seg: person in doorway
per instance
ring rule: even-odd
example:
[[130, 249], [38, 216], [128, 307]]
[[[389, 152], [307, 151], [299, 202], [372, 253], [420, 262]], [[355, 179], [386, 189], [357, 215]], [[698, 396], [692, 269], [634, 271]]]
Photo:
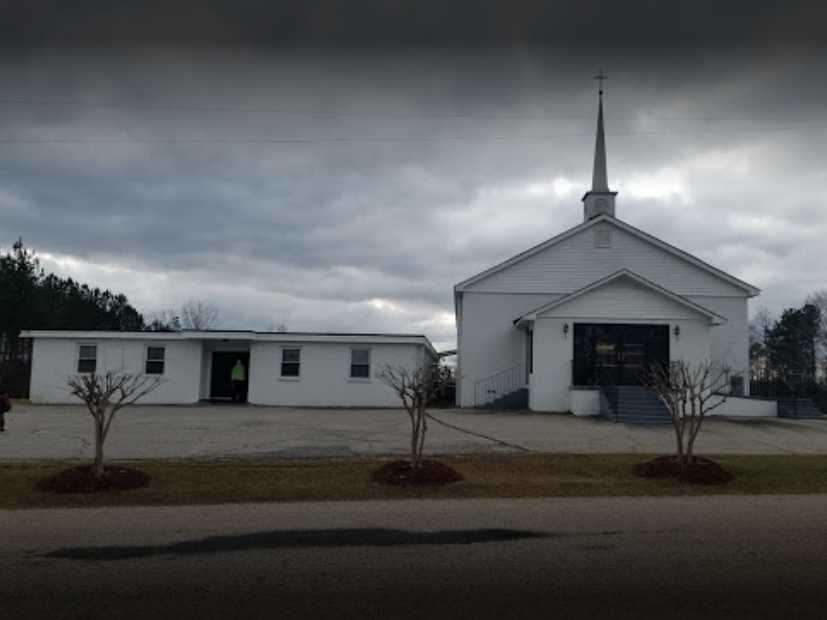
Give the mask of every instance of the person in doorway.
[[246, 375], [245, 368], [241, 360], [238, 359], [231, 371], [232, 397], [233, 402], [244, 402], [244, 387], [246, 380]]
[[12, 409], [12, 405], [9, 393], [3, 389], [0, 393], [0, 432], [5, 432], [5, 414]]

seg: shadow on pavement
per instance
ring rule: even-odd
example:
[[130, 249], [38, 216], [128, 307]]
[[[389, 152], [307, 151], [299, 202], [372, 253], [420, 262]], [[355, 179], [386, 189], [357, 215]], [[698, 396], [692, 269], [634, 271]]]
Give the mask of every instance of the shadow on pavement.
[[363, 528], [357, 529], [281, 530], [268, 531], [232, 536], [219, 536], [165, 545], [79, 547], [59, 549], [41, 556], [47, 558], [102, 561], [132, 559], [166, 554], [186, 555], [268, 549], [312, 547], [367, 546], [441, 545], [463, 545], [490, 542], [500, 542], [554, 536], [547, 533], [506, 529], [482, 529], [424, 532], [414, 532], [394, 529]]

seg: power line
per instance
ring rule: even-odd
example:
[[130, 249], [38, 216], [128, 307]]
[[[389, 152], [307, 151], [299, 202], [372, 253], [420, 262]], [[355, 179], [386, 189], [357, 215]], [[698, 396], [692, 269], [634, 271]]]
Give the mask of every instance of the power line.
[[[472, 135], [440, 136], [410, 136], [370, 138], [362, 137], [306, 138], [123, 138], [22, 138], [12, 137], [0, 138], [0, 144], [168, 144], [172, 145], [203, 144], [275, 144], [298, 145], [367, 143], [413, 143], [511, 141], [548, 141], [562, 138], [592, 136], [593, 132], [585, 132], [550, 134], [476, 136]], [[612, 132], [609, 138], [624, 137], [651, 137], [675, 135], [720, 135], [723, 130], [707, 131], [687, 131], [618, 132]], [[732, 128], [726, 131], [749, 133], [760, 133], [798, 131], [811, 128], [798, 126], [794, 127], [751, 128], [738, 129]], [[819, 124], [825, 126], [827, 121]]]
[[[422, 119], [426, 118], [504, 120], [594, 120], [594, 114], [497, 114], [446, 112], [425, 112], [347, 111], [301, 110], [264, 106], [211, 105], [191, 104], [148, 104], [98, 101], [7, 99], [0, 99], [0, 105], [44, 107], [72, 107], [158, 111], [209, 112], [265, 113], [304, 117], [355, 118], [399, 118]], [[821, 118], [791, 118], [787, 115], [769, 115], [756, 117], [746, 116], [715, 117], [711, 116], [645, 116], [646, 120], [656, 122], [775, 122], [797, 124], [823, 123]], [[614, 121], [623, 121], [622, 117], [613, 116]]]

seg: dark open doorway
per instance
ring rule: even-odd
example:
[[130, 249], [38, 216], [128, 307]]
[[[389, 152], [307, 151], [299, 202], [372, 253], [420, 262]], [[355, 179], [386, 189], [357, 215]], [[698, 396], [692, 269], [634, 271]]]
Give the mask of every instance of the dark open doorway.
[[211, 399], [232, 400], [234, 391], [231, 379], [231, 372], [237, 360], [241, 360], [245, 370], [245, 381], [243, 387], [242, 402], [246, 402], [249, 382], [249, 362], [250, 356], [248, 351], [213, 351], [212, 356], [212, 365], [209, 396]]

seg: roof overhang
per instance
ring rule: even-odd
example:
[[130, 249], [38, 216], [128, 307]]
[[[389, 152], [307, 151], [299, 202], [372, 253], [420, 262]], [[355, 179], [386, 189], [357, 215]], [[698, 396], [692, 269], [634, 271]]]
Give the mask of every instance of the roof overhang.
[[624, 278], [631, 280], [640, 286], [655, 292], [707, 318], [712, 326], [727, 322], [726, 318], [686, 298], [660, 286], [627, 269], [622, 269], [603, 278], [597, 280], [584, 287], [537, 308], [516, 318], [513, 323], [519, 327], [535, 321], [538, 316], [555, 308], [619, 279]]
[[92, 330], [26, 330], [21, 332], [21, 337], [36, 339], [115, 340], [164, 341], [215, 341], [337, 343], [368, 344], [414, 344], [424, 346], [434, 358], [439, 355], [427, 336], [419, 334], [347, 333], [301, 332], [259, 332], [247, 330], [191, 330], [169, 331], [114, 331]]

